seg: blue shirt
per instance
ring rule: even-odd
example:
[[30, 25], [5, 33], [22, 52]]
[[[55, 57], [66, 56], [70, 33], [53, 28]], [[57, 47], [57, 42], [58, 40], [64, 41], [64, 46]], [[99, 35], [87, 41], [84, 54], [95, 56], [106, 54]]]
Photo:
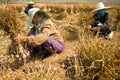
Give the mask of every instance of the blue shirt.
[[28, 6], [27, 6], [24, 12], [28, 15], [29, 8], [30, 9], [34, 7]]

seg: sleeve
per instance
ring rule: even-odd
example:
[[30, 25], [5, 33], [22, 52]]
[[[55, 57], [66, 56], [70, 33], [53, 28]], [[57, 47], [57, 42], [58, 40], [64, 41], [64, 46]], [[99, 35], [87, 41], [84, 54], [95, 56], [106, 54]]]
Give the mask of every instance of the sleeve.
[[32, 8], [29, 6], [27, 6], [24, 12], [28, 15], [29, 8], [30, 9]]
[[93, 16], [93, 20], [91, 24], [92, 27], [97, 27], [97, 24], [101, 22], [99, 21], [98, 20], [97, 14], [94, 14]]
[[102, 25], [109, 26], [110, 28], [111, 24], [111, 19], [109, 15], [108, 16], [108, 12], [106, 15], [106, 19], [104, 24]]
[[27, 15], [27, 10], [28, 6], [27, 6], [24, 11]]
[[26, 40], [28, 43], [29, 44], [32, 46], [36, 46], [40, 45], [47, 40], [49, 36], [51, 33], [51, 25], [48, 24], [48, 25], [43, 26], [43, 29], [42, 30], [39, 34], [31, 36], [28, 36]]

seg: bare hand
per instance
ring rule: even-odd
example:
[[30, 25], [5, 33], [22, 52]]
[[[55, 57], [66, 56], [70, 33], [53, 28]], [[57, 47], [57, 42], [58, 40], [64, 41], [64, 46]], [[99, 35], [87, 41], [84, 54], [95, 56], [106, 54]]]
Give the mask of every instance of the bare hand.
[[14, 38], [14, 42], [16, 43], [20, 43], [26, 41], [26, 37], [24, 37], [20, 35], [18, 35], [18, 36]]

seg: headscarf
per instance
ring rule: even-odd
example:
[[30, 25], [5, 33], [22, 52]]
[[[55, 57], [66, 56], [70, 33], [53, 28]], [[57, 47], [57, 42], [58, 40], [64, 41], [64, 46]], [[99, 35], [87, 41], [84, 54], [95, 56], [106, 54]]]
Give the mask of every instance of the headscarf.
[[40, 33], [41, 30], [44, 24], [47, 19], [45, 17], [39, 24], [35, 26], [35, 35]]
[[106, 12], [106, 10], [104, 9], [98, 11], [98, 16], [100, 17], [104, 16], [104, 15]]

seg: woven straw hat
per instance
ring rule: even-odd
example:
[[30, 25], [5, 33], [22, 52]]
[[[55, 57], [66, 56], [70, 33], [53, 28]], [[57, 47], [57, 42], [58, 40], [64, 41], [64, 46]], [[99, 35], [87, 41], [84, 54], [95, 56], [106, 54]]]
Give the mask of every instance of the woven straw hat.
[[104, 2], [100, 2], [96, 5], [96, 9], [93, 10], [92, 12], [93, 12], [104, 9], [113, 8], [111, 7], [105, 7], [103, 3]]

